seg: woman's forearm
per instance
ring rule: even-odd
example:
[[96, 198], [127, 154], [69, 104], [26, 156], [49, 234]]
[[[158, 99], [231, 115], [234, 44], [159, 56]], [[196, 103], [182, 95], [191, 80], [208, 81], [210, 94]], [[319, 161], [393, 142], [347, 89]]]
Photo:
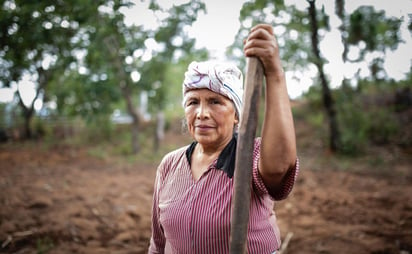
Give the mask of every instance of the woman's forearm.
[[282, 70], [282, 73], [277, 75], [270, 75], [266, 76], [266, 90], [265, 109], [264, 120], [262, 128], [262, 136], [260, 165], [260, 172], [267, 187], [270, 191], [276, 191], [280, 186], [283, 177], [289, 169], [293, 167], [296, 161], [296, 142], [293, 118], [291, 109], [290, 100], [287, 91], [286, 83], [284, 75]]

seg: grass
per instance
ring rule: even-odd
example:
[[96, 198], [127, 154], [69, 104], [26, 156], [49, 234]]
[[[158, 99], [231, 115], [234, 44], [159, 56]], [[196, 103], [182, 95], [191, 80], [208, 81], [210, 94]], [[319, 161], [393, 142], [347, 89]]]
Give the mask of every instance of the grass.
[[37, 239], [36, 244], [36, 248], [37, 254], [45, 254], [49, 252], [54, 246], [53, 241], [48, 237], [43, 237], [45, 238], [41, 238]]

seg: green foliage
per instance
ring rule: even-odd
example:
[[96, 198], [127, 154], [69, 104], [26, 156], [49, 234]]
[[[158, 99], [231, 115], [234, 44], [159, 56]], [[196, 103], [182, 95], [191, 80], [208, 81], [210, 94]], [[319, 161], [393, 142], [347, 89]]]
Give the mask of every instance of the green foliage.
[[[311, 32], [315, 33], [321, 41], [323, 36], [330, 30], [329, 21], [331, 13], [327, 13], [322, 5], [316, 12], [317, 26], [309, 26], [309, 14], [293, 5], [280, 1], [276, 2], [265, 0], [255, 2], [249, 1], [243, 5], [240, 16], [241, 26], [236, 38], [236, 43], [229, 53], [233, 55], [236, 51], [236, 47], [241, 48], [242, 42], [247, 35], [250, 28], [258, 23], [268, 23], [273, 25], [275, 33], [280, 49], [280, 55], [286, 71], [293, 70], [297, 72], [306, 70], [313, 64], [318, 65], [319, 62], [325, 62], [321, 55], [316, 57], [316, 49], [311, 49]], [[391, 138], [397, 127], [391, 124], [390, 109], [386, 112], [381, 110], [362, 111], [363, 107], [362, 100], [355, 96], [348, 98], [339, 94], [337, 115], [339, 120], [338, 124], [334, 124], [335, 114], [329, 114], [329, 121], [324, 120], [323, 114], [310, 112], [307, 120], [318, 129], [323, 124], [328, 124], [336, 130], [332, 134], [337, 133], [339, 129], [344, 128], [340, 142], [331, 136], [331, 144], [343, 143], [342, 152], [347, 153], [356, 153], [362, 149], [364, 145], [372, 139], [381, 142], [386, 142]], [[376, 12], [373, 7], [362, 6], [349, 16], [345, 15], [344, 1], [337, 1], [336, 13], [342, 22], [339, 30], [344, 48], [343, 57], [344, 62], [347, 62], [348, 49], [349, 45], [357, 47], [360, 53], [358, 59], [351, 59], [351, 61], [364, 61], [366, 53], [379, 51], [383, 53], [388, 49], [395, 49], [401, 41], [399, 30], [402, 20], [394, 18], [387, 18], [384, 11]], [[306, 95], [310, 108], [317, 112], [322, 108], [329, 107], [325, 112], [337, 112], [333, 109], [333, 99], [326, 98], [327, 90], [323, 91], [315, 84]], [[384, 61], [382, 57], [374, 59], [368, 63], [372, 73], [372, 80], [376, 81], [387, 80], [383, 65]], [[312, 27], [318, 27], [318, 31], [311, 31]], [[359, 79], [356, 74], [349, 79]], [[330, 84], [321, 84], [327, 88]], [[313, 6], [315, 1], [308, 1]], [[376, 125], [382, 127], [376, 129]], [[325, 103], [330, 100], [332, 103]], [[360, 42], [365, 43], [365, 47]], [[243, 57], [240, 53], [238, 57]], [[355, 103], [359, 100], [359, 104]]]
[[90, 121], [86, 123], [86, 127], [85, 131], [82, 135], [84, 140], [89, 141], [87, 142], [93, 143], [98, 142], [102, 140], [111, 140], [115, 135], [115, 126], [110, 120], [109, 116], [105, 115], [99, 115], [95, 117], [94, 117], [93, 121]]
[[344, 154], [353, 156], [358, 154], [363, 151], [367, 143], [368, 139], [367, 135], [369, 126], [369, 123], [365, 112], [362, 111], [357, 104], [353, 102], [351, 103], [345, 102], [347, 103], [338, 102], [338, 119], [341, 129], [341, 134], [340, 147], [339, 151]]
[[[130, 145], [131, 133], [128, 131], [129, 125], [119, 126], [119, 125], [115, 127], [115, 137], [110, 140], [101, 140], [90, 145], [88, 151], [89, 154], [97, 158], [103, 159], [107, 158], [118, 159], [120, 163], [128, 163], [132, 164], [141, 163], [154, 163], [158, 164], [162, 157], [167, 153], [177, 148], [177, 145], [173, 143], [166, 143], [162, 145], [158, 151], [154, 151], [153, 130], [154, 123], [150, 123], [143, 126], [140, 130], [139, 141], [141, 145], [141, 151], [137, 154], [133, 154]], [[168, 119], [174, 124], [176, 120]]]
[[321, 127], [325, 125], [325, 117], [323, 112], [321, 111], [313, 111], [311, 114], [307, 115], [307, 121], [309, 124], [317, 129], [321, 129]]
[[364, 81], [362, 94], [350, 87], [344, 87], [336, 91], [337, 104], [339, 113], [339, 121], [341, 128], [341, 153], [349, 155], [356, 155], [365, 151], [366, 147], [370, 145], [383, 145], [391, 143], [396, 143], [397, 134], [401, 128], [393, 103], [387, 104], [397, 87], [390, 83], [386, 85], [382, 84], [378, 85], [377, 84]]
[[[144, 91], [149, 93], [149, 111], [154, 115], [159, 110], [165, 111], [167, 120], [181, 116], [181, 83], [188, 63], [193, 60], [204, 60], [208, 58], [206, 49], [194, 50], [195, 40], [188, 37], [185, 28], [193, 23], [201, 12], [206, 12], [206, 5], [198, 0], [174, 6], [167, 10], [154, 0], [150, 2], [150, 8], [154, 11], [164, 13], [166, 18], [159, 20], [159, 27], [153, 30], [146, 30], [142, 27], [133, 26], [127, 27], [124, 23], [120, 8], [132, 4], [128, 1], [118, 0], [111, 1], [103, 0], [87, 2], [79, 0], [69, 1], [27, 1], [3, 1], [0, 10], [0, 86], [10, 86], [21, 80], [24, 74], [35, 76], [39, 96], [46, 102], [56, 103], [56, 109], [50, 107], [51, 117], [68, 117], [76, 120], [79, 115], [91, 130], [89, 134], [84, 134], [85, 140], [112, 138], [114, 129], [108, 118], [115, 107], [127, 112], [128, 105], [121, 96], [130, 95], [133, 108], [136, 108], [140, 93]], [[258, 0], [245, 2], [240, 14], [241, 25], [235, 42], [229, 52], [229, 58], [244, 64], [244, 58], [241, 52], [243, 40], [247, 35], [251, 26], [263, 22], [272, 24], [277, 34], [281, 56], [286, 70], [306, 70], [311, 64], [310, 31], [308, 15], [306, 10], [282, 0]], [[359, 48], [363, 41], [366, 46], [360, 52], [380, 51], [384, 52], [386, 48], [395, 49], [401, 40], [398, 30], [402, 20], [385, 17], [384, 12], [377, 12], [371, 7], [361, 7], [349, 16], [340, 16], [349, 29], [341, 32], [351, 45]], [[360, 126], [348, 124], [345, 139], [349, 147], [355, 147], [351, 140], [373, 139], [377, 142], [386, 142], [392, 139], [397, 127], [389, 116], [391, 108], [369, 110], [367, 116], [359, 112], [343, 114], [341, 122], [347, 121], [352, 116]], [[312, 87], [307, 96], [313, 109], [320, 113], [323, 106], [320, 87]], [[36, 118], [31, 124], [35, 131], [47, 136], [53, 133], [43, 118]], [[344, 100], [345, 105], [340, 108], [339, 112], [353, 112], [358, 107], [362, 108], [362, 100], [352, 97]], [[329, 30], [329, 15], [322, 6], [318, 11], [320, 35]], [[382, 57], [368, 63], [376, 80], [384, 73]], [[317, 127], [325, 121], [323, 115], [317, 113], [309, 118], [309, 122]], [[138, 72], [141, 79], [137, 82], [131, 80], [131, 74]], [[148, 48], [147, 43], [152, 42], [159, 45], [159, 49]], [[150, 53], [151, 59], [142, 59], [142, 53]], [[24, 114], [28, 110], [23, 108], [15, 111]], [[384, 128], [373, 129], [381, 124]], [[356, 102], [350, 105], [352, 99]], [[362, 84], [358, 89], [362, 91]]]
[[[151, 60], [141, 64], [139, 71], [143, 76], [136, 86], [142, 87], [151, 94], [150, 101], [150, 107], [153, 113], [159, 110], [163, 110], [177, 99], [169, 95], [177, 93], [174, 91], [181, 91], [181, 83], [184, 76], [182, 65], [186, 70], [188, 62], [193, 59], [200, 60], [207, 58], [207, 52], [204, 50], [194, 50], [195, 40], [188, 37], [184, 29], [185, 26], [190, 26], [197, 18], [197, 14], [205, 10], [205, 4], [200, 1], [189, 1], [188, 3], [174, 6], [168, 10], [163, 10], [155, 1], [151, 1], [151, 8], [155, 10], [161, 10], [168, 13], [168, 17], [164, 20], [158, 29], [147, 33], [147, 39], [153, 39], [157, 43], [164, 46], [164, 51], [153, 52]], [[176, 73], [176, 65], [180, 71]], [[171, 76], [168, 74], [169, 70], [172, 70]], [[181, 98], [180, 94], [177, 98]]]
[[359, 110], [359, 107], [346, 105], [341, 109], [340, 120], [342, 128], [342, 144], [341, 153], [349, 155], [356, 155], [363, 152], [367, 146], [375, 144], [376, 145], [388, 144], [393, 140], [400, 127], [397, 123], [397, 119], [393, 116], [393, 110], [384, 108], [375, 108], [370, 111], [365, 111]]
[[[1, 81], [5, 86], [9, 86], [12, 81], [17, 82], [21, 79], [22, 75], [27, 73], [40, 75], [39, 72], [55, 69], [55, 71], [62, 71], [69, 63], [74, 61], [73, 50], [73, 42], [84, 24], [92, 17], [96, 15], [100, 1], [94, 1], [87, 4], [82, 1], [51, 1], [7, 1], [3, 3], [0, 12], [0, 24], [2, 28], [0, 32], [0, 50], [2, 59], [9, 64], [1, 65], [0, 72]], [[55, 60], [50, 61], [48, 66], [44, 64], [44, 61], [51, 58]]]
[[0, 130], [4, 128], [7, 124], [6, 123], [6, 104], [4, 103], [0, 103]]
[[[47, 1], [38, 2], [32, 1], [5, 1], [0, 8], [1, 25], [0, 38], [0, 61], [5, 64], [0, 64], [0, 86], [11, 86], [21, 81], [24, 75], [29, 75], [34, 81], [36, 95], [31, 103], [27, 106], [23, 103], [19, 93], [17, 99], [25, 122], [24, 126], [28, 126], [34, 114], [34, 101], [39, 98], [46, 102], [64, 94], [60, 92], [60, 88], [66, 84], [57, 82], [68, 80], [68, 72], [72, 74], [79, 65], [78, 53], [84, 51], [88, 45], [92, 44], [89, 39], [94, 30], [90, 28], [99, 15], [101, 5], [107, 4], [122, 5], [120, 1], [98, 1], [86, 2], [78, 0], [72, 1]], [[97, 104], [88, 98], [89, 107], [95, 108]], [[25, 133], [29, 139], [32, 131], [27, 127]], [[55, 89], [49, 87], [51, 83], [55, 84]], [[60, 93], [56, 97], [53, 92]], [[64, 103], [58, 103], [61, 107]], [[71, 89], [66, 87], [66, 91]]]
[[113, 110], [113, 104], [120, 99], [120, 91], [107, 79], [106, 75], [97, 76], [90, 77], [86, 75], [82, 75], [77, 72], [73, 71], [64, 75], [50, 83], [50, 92], [55, 95], [51, 98], [57, 103], [57, 114], [60, 116], [66, 116], [70, 117], [81, 116], [90, 122], [95, 116], [103, 114], [110, 114]]
[[[411, 125], [409, 109], [412, 106], [409, 104], [402, 107], [397, 106], [395, 98], [395, 94], [400, 91], [407, 93], [410, 85], [407, 80], [398, 82], [381, 80], [382, 81], [369, 81], [365, 79], [359, 81], [358, 85], [355, 87], [345, 84], [341, 87], [333, 91], [337, 109], [338, 123], [340, 127], [341, 136], [339, 153], [350, 157], [361, 155], [370, 149], [368, 147], [394, 145], [406, 147], [412, 145], [412, 136], [409, 130]], [[322, 105], [321, 94], [318, 86], [312, 86], [304, 98], [306, 107], [294, 109], [294, 116], [305, 122], [313, 132], [314, 137], [326, 141], [328, 137], [326, 136], [325, 127], [327, 123]], [[410, 94], [406, 94], [407, 98], [412, 98]]]
[[[245, 61], [243, 55], [233, 55], [237, 48], [243, 48], [243, 41], [246, 37], [251, 27], [260, 23], [267, 23], [272, 25], [274, 29], [280, 49], [280, 55], [286, 69], [294, 70], [298, 69], [302, 70], [306, 70], [309, 66], [311, 54], [310, 33], [309, 18], [306, 10], [302, 10], [294, 5], [279, 1], [259, 0], [261, 1], [250, 1], [245, 3], [242, 8], [239, 19], [241, 26], [236, 36], [235, 43], [228, 53], [230, 58], [234, 58], [242, 64], [240, 65], [245, 65]], [[323, 8], [319, 13], [319, 29], [329, 30], [329, 17], [325, 12]]]
[[308, 91], [304, 96], [304, 97], [308, 102], [311, 109], [316, 110], [323, 110], [323, 106], [322, 95], [321, 87], [318, 85], [314, 85], [310, 87]]
[[376, 107], [370, 112], [369, 117], [370, 127], [369, 125], [368, 134], [369, 138], [373, 143], [378, 144], [387, 144], [394, 140], [397, 134], [400, 129], [398, 122], [398, 120], [395, 116], [393, 108], [383, 107]]
[[361, 6], [350, 15], [350, 23], [347, 40], [349, 44], [356, 45], [361, 41], [365, 43], [366, 47], [363, 51], [362, 56], [367, 51], [373, 51], [377, 50], [383, 52], [387, 49], [385, 48], [396, 49], [397, 45], [402, 41], [399, 34], [399, 28], [402, 22], [402, 19], [392, 18], [386, 18], [384, 11], [376, 12], [372, 6]]

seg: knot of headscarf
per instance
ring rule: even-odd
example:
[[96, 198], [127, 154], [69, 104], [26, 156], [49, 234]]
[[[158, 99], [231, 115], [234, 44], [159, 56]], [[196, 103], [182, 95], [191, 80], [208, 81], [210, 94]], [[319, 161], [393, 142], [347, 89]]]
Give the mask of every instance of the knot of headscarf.
[[197, 62], [195, 61], [190, 64], [186, 73], [185, 74], [185, 78], [183, 84], [183, 104], [185, 104], [185, 95], [187, 91], [194, 89], [206, 88], [212, 91], [225, 96], [230, 99], [234, 103], [237, 114], [240, 118], [243, 99], [243, 77], [241, 71], [233, 64], [214, 61]]

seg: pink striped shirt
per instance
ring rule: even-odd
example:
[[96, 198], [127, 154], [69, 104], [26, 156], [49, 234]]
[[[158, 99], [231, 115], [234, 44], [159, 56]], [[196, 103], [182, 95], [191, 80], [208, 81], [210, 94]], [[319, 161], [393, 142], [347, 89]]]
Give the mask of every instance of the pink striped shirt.
[[[149, 248], [149, 253], [194, 253], [198, 254], [207, 253], [229, 253], [231, 205], [233, 190], [233, 178], [229, 178], [225, 172], [216, 168], [216, 160], [197, 181], [193, 180], [189, 162], [184, 154], [189, 147], [183, 147], [168, 154], [164, 157], [158, 168], [155, 184], [153, 199], [152, 224], [152, 235]], [[299, 170], [299, 165], [297, 160], [295, 168], [288, 172], [284, 181], [282, 190], [274, 196], [270, 196], [258, 171], [258, 163], [260, 155], [260, 138], [256, 138], [253, 157], [253, 179], [247, 240], [248, 253], [272, 253], [280, 247], [280, 234], [273, 209], [274, 201], [286, 198], [292, 189]]]

